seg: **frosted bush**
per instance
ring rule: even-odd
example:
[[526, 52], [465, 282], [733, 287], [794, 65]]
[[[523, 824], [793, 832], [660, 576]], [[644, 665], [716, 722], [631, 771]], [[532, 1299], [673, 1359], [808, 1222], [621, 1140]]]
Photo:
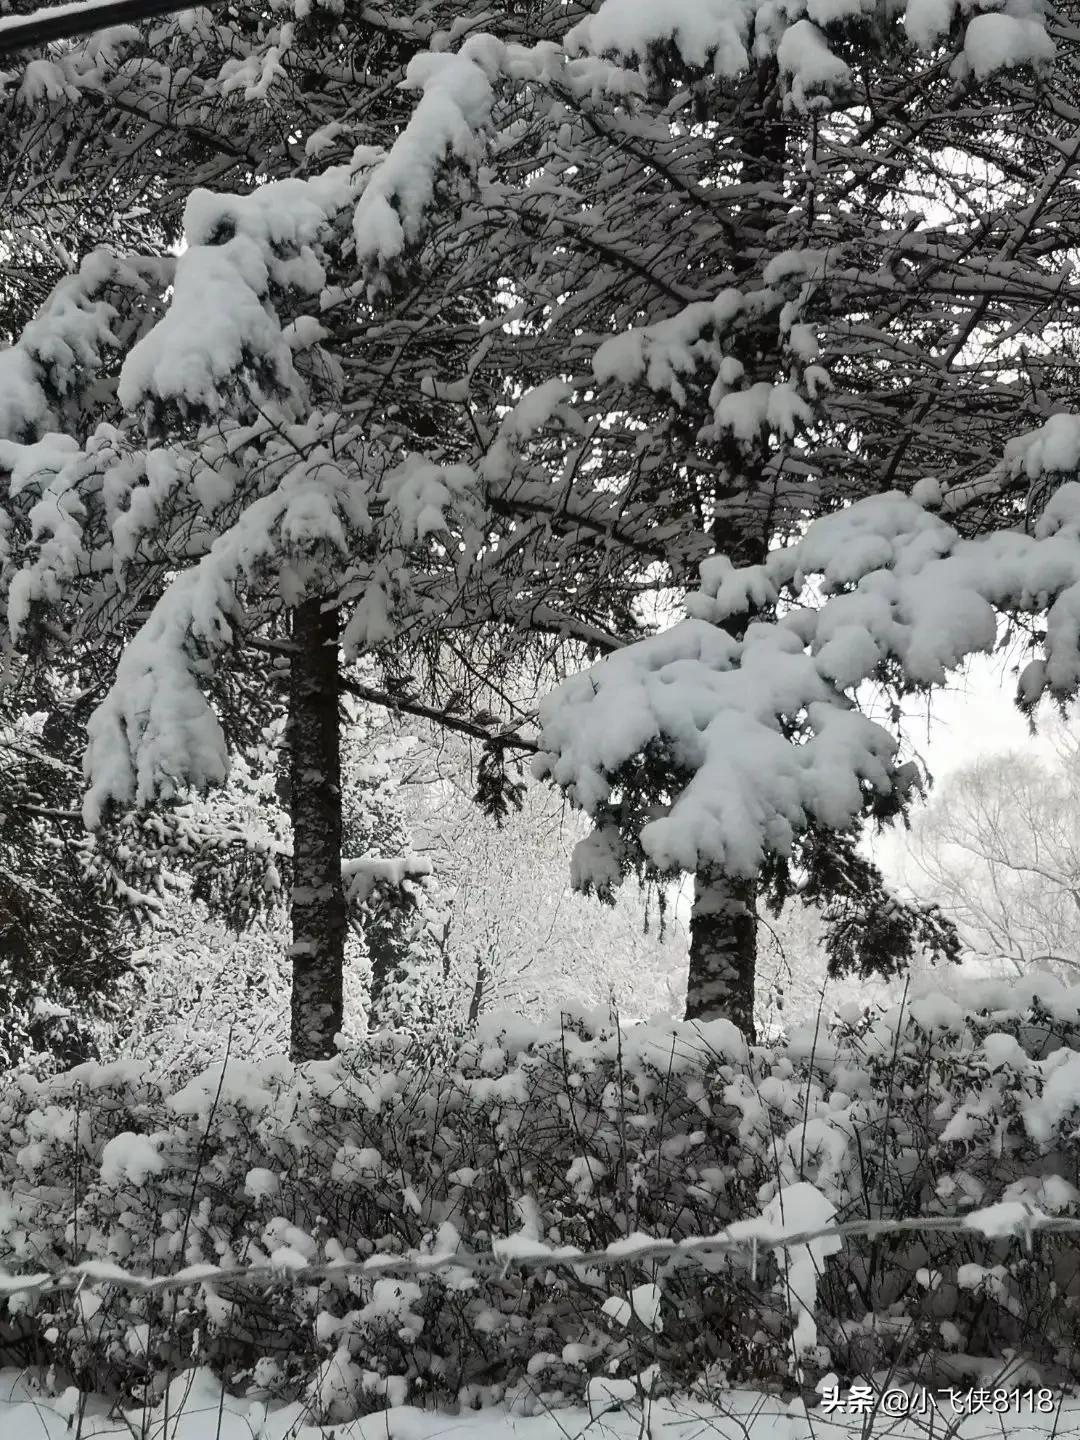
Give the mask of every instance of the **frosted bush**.
[[[0, 1270], [26, 1277], [88, 1260], [158, 1277], [195, 1264], [221, 1267], [169, 1292], [134, 1292], [96, 1272], [76, 1293], [0, 1285], [6, 1304], [0, 1349], [24, 1363], [44, 1357], [81, 1384], [139, 1399], [158, 1397], [180, 1367], [210, 1365], [235, 1393], [300, 1399], [326, 1422], [409, 1400], [474, 1405], [509, 1400], [529, 1408], [583, 1396], [592, 1380], [629, 1382], [655, 1363], [660, 1386], [806, 1385], [827, 1368], [850, 1381], [894, 1366], [921, 1379], [987, 1374], [1009, 1350], [1051, 1378], [1077, 1374], [1076, 1267], [1069, 1235], [1038, 1231], [1039, 1218], [1075, 1215], [1080, 1093], [1080, 991], [1042, 979], [975, 986], [967, 1006], [926, 994], [883, 1014], [795, 1032], [781, 1045], [748, 1049], [726, 1021], [613, 1028], [607, 1019], [579, 1017], [543, 1027], [510, 1017], [486, 1018], [472, 1036], [434, 1043], [384, 1035], [321, 1064], [234, 1060], [190, 1076], [162, 1076], [137, 1063], [88, 1064], [49, 1078], [20, 1077], [0, 1098]], [[738, 1221], [789, 1234], [820, 1220], [971, 1216], [969, 1229], [826, 1240], [783, 1250], [650, 1258], [639, 1253], [649, 1241], [712, 1234]], [[460, 1263], [417, 1274], [333, 1272], [335, 1263], [495, 1254], [499, 1261], [474, 1275]], [[566, 1247], [613, 1250], [605, 1266], [569, 1264]], [[258, 1279], [227, 1273], [262, 1265]]]

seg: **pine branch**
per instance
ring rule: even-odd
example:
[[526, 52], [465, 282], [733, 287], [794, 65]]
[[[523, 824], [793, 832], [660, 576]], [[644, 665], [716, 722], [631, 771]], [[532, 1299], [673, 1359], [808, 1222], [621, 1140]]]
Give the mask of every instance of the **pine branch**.
[[426, 705], [416, 700], [378, 690], [343, 677], [341, 683], [342, 690], [369, 703], [430, 720], [447, 729], [453, 730], [499, 748], [537, 753], [538, 743], [509, 731], [496, 732], [476, 720], [450, 714], [446, 710]]
[[[432, 721], [446, 729], [452, 730], [503, 750], [515, 750], [536, 753], [539, 747], [536, 741], [521, 736], [510, 730], [499, 731], [477, 719], [456, 715], [446, 709], [428, 705], [413, 698], [381, 690], [343, 676], [340, 682], [343, 691], [370, 704]], [[287, 657], [295, 652], [292, 643], [247, 637], [246, 643], [255, 649]]]

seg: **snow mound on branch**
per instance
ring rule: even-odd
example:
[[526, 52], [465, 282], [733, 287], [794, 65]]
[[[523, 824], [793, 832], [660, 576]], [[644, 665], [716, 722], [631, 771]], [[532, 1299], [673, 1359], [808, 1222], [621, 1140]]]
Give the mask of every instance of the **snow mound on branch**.
[[105, 355], [119, 345], [112, 327], [118, 312], [105, 296], [110, 285], [138, 289], [142, 286], [139, 266], [171, 268], [171, 262], [123, 262], [104, 249], [87, 254], [76, 273], [62, 277], [15, 344], [0, 350], [0, 439], [23, 442], [40, 435], [44, 427], [56, 421], [55, 401], [63, 401], [100, 369]]
[[102, 1150], [100, 1168], [102, 1183], [111, 1186], [119, 1186], [128, 1183], [137, 1186], [143, 1185], [148, 1176], [159, 1173], [164, 1169], [164, 1163], [153, 1137], [129, 1132], [125, 1132], [109, 1140]]
[[[824, 1235], [784, 1248], [781, 1252], [787, 1287], [788, 1302], [793, 1320], [792, 1345], [796, 1358], [805, 1354], [817, 1344], [816, 1310], [818, 1278], [822, 1275], [825, 1258], [841, 1251], [842, 1241], [839, 1235]], [[836, 1208], [815, 1185], [802, 1180], [793, 1185], [782, 1187], [762, 1212], [766, 1227], [772, 1234], [795, 1235], [828, 1227], [836, 1218]]]
[[192, 608], [201, 573], [197, 569], [177, 579], [120, 657], [113, 686], [88, 721], [84, 771], [90, 783], [82, 808], [88, 828], [99, 826], [109, 802], [146, 804], [156, 795], [168, 798], [186, 784], [199, 788], [225, 783], [228, 771], [228, 752], [224, 733], [195, 676], [189, 642]]
[[754, 5], [735, 0], [629, 0], [604, 0], [595, 13], [571, 28], [564, 39], [567, 52], [571, 54], [587, 51], [645, 57], [650, 48], [664, 41], [672, 41], [686, 64], [704, 67], [709, 63], [717, 74], [733, 78], [746, 69], [748, 40]]
[[[849, 68], [830, 48], [830, 37], [874, 14], [873, 0], [798, 0], [793, 4], [779, 4], [774, 0], [603, 0], [594, 13], [570, 28], [563, 41], [567, 54], [612, 55], [643, 64], [656, 47], [672, 45], [686, 65], [732, 79], [742, 74], [753, 60], [776, 56], [783, 70], [792, 77], [791, 101], [797, 109], [819, 108], [847, 87]], [[1053, 57], [1055, 47], [1046, 32], [1042, 17], [1033, 11], [1025, 15], [1003, 14], [975, 15], [968, 27], [964, 50], [966, 62], [980, 80], [1000, 69], [1045, 62]], [[957, 7], [956, 0], [909, 0], [901, 7], [910, 40], [921, 49], [931, 49], [949, 32]]]
[[634, 1313], [643, 1325], [655, 1333], [660, 1333], [663, 1329], [663, 1322], [661, 1314], [662, 1291], [655, 1283], [650, 1282], [636, 1286], [631, 1292], [631, 1301]]
[[[702, 565], [702, 590], [688, 599], [692, 618], [662, 634], [628, 646], [560, 685], [539, 707], [542, 748], [533, 770], [564, 788], [573, 803], [596, 818], [597, 830], [576, 856], [580, 880], [605, 888], [625, 869], [625, 844], [638, 843], [647, 860], [664, 870], [718, 867], [732, 875], [753, 875], [768, 853], [788, 854], [795, 836], [815, 823], [843, 830], [862, 812], [869, 793], [903, 792], [913, 779], [909, 768], [897, 765], [895, 737], [855, 709], [854, 692], [889, 658], [916, 685], [940, 685], [970, 654], [994, 649], [999, 612], [1046, 613], [1044, 657], [1023, 672], [1023, 699], [1030, 704], [1045, 689], [1066, 698], [1080, 686], [1080, 484], [1065, 481], [1051, 496], [1034, 535], [1004, 530], [969, 541], [912, 498], [895, 492], [869, 498], [814, 522], [799, 543], [773, 551], [763, 564], [737, 570], [721, 555]], [[629, 837], [615, 824], [624, 769], [633, 759], [652, 755], [675, 772], [670, 802]], [[1072, 457], [1073, 436], [1058, 419], [1051, 434], [1036, 435], [1011, 458], [1031, 474]], [[815, 575], [821, 603], [789, 608], [774, 623], [750, 622], [740, 643], [715, 627], [735, 615], [800, 596]]]
[[495, 71], [504, 49], [490, 37], [478, 36], [469, 39], [457, 54], [421, 53], [410, 61], [402, 87], [422, 90], [422, 95], [408, 123], [383, 160], [371, 172], [354, 212], [353, 229], [358, 261], [384, 266], [395, 260], [419, 237], [425, 215], [434, 199], [437, 172], [449, 159], [473, 166], [482, 154], [480, 134], [489, 121], [493, 94], [489, 71]]
[[388, 512], [396, 529], [396, 538], [408, 546], [445, 530], [448, 513], [466, 506], [479, 512], [475, 502], [476, 472], [465, 464], [440, 465], [415, 455], [389, 472], [382, 490]]
[[652, 390], [669, 392], [678, 405], [686, 402], [686, 393], [678, 378], [680, 374], [692, 374], [702, 360], [713, 358], [719, 367], [724, 356], [707, 337], [708, 330], [723, 332], [747, 302], [738, 290], [728, 288], [711, 301], [695, 302], [665, 320], [626, 331], [605, 341], [598, 347], [593, 360], [594, 374], [599, 383], [616, 381], [626, 384], [644, 378]]
[[1039, 430], [1011, 439], [1005, 447], [1005, 465], [1013, 475], [1025, 474], [1029, 480], [1036, 480], [1048, 472], [1061, 474], [1076, 473], [1080, 468], [1080, 415], [1064, 413], [1051, 416]]
[[843, 93], [850, 81], [850, 68], [832, 52], [822, 31], [808, 20], [800, 20], [785, 30], [777, 47], [776, 53], [781, 72], [791, 80], [790, 100], [796, 109], [802, 111], [829, 106], [831, 96]]
[[[818, 343], [810, 327], [796, 321], [800, 301], [789, 296], [792, 279], [801, 279], [805, 257], [799, 257], [799, 269], [789, 273], [778, 263], [764, 288], [744, 293], [730, 286], [709, 301], [693, 302], [666, 319], [645, 326], [633, 327], [604, 341], [595, 351], [592, 370], [598, 382], [627, 385], [642, 380], [654, 391], [668, 393], [679, 407], [688, 403], [684, 380], [704, 367], [715, 375], [707, 398], [714, 420], [698, 433], [702, 441], [729, 436], [749, 448], [758, 443], [764, 430], [789, 438], [811, 421], [811, 410], [799, 387], [813, 400], [829, 380], [823, 368], [811, 362], [818, 356]], [[735, 353], [741, 331], [758, 327], [772, 315], [780, 345], [790, 364], [790, 377], [775, 383], [760, 380], [740, 389], [746, 369]]]
[[372, 857], [348, 858], [342, 861], [342, 873], [347, 901], [352, 904], [360, 904], [367, 900], [380, 885], [392, 889], [401, 889], [409, 880], [419, 880], [432, 875], [432, 863], [426, 856], [409, 855], [392, 859]]
[[39, 381], [35, 366], [25, 347], [14, 345], [0, 351], [0, 436], [21, 438], [31, 433], [39, 426], [47, 422], [50, 413], [47, 399]]
[[121, 374], [117, 397], [130, 411], [146, 400], [215, 413], [227, 408], [231, 389], [242, 378], [257, 392], [293, 393], [301, 387], [292, 363], [292, 348], [271, 303], [272, 293], [292, 292], [314, 297], [324, 288], [326, 275], [317, 253], [334, 217], [352, 201], [356, 181], [349, 166], [338, 166], [308, 180], [292, 178], [268, 183], [243, 196], [194, 189], [185, 206], [184, 229], [189, 246], [177, 260], [172, 302], [165, 316], [127, 355]]
[[964, 57], [977, 79], [983, 80], [998, 70], [1047, 63], [1054, 58], [1056, 47], [1039, 19], [1002, 13], [988, 13], [975, 16], [968, 24], [964, 40]]
[[[787, 851], [795, 833], [813, 818], [842, 829], [862, 806], [862, 780], [887, 791], [896, 742], [885, 730], [837, 701], [836, 690], [805, 653], [796, 634], [778, 627], [755, 626], [744, 649], [714, 626], [692, 618], [664, 634], [630, 646], [569, 681], [542, 702], [539, 713], [544, 751], [534, 769], [566, 789], [575, 804], [593, 814], [611, 798], [613, 778], [624, 763], [653, 744], [661, 744], [687, 782], [664, 815], [648, 822], [639, 835], [644, 852], [659, 868], [693, 870], [715, 863], [734, 874], [755, 874], [768, 848]], [[781, 732], [780, 717], [808, 709], [815, 732], [802, 747], [792, 746]], [[594, 862], [602, 863], [604, 837], [594, 837]]]
[[258, 379], [260, 391], [271, 384], [284, 391], [296, 385], [290, 351], [275, 317], [262, 302], [268, 287], [268, 271], [261, 249], [247, 236], [239, 236], [221, 246], [192, 246], [179, 259], [171, 308], [158, 326], [132, 349], [124, 363], [117, 391], [121, 404], [133, 411], [146, 395], [216, 412], [226, 407], [225, 385], [245, 369]]
[[40, 498], [26, 514], [37, 552], [10, 579], [7, 598], [8, 628], [17, 643], [35, 602], [60, 598], [64, 582], [76, 574], [85, 557], [82, 529], [84, 508], [75, 488], [85, 469], [86, 458], [72, 437], [50, 433], [38, 442], [26, 445], [0, 440], [0, 470], [10, 471], [9, 494], [13, 499], [24, 493], [39, 492]]

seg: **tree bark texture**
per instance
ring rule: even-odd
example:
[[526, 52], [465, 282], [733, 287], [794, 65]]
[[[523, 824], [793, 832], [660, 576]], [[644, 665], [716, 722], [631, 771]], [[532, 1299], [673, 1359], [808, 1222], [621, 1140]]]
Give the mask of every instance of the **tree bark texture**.
[[334, 1038], [341, 1028], [343, 1015], [343, 973], [347, 918], [341, 872], [342, 812], [339, 701], [338, 615], [316, 597], [303, 602], [293, 613], [293, 637], [296, 647], [290, 666], [288, 741], [290, 772], [290, 802], [294, 852], [291, 902], [292, 946], [291, 1054], [295, 1061], [327, 1058], [335, 1054]]
[[756, 960], [756, 881], [731, 879], [710, 869], [699, 871], [695, 878], [695, 895], [691, 914], [689, 971], [686, 1019], [722, 1017], [733, 1021], [752, 1042], [754, 1038], [754, 1011]]
[[[392, 1026], [397, 1018], [387, 1002], [394, 981], [400, 982], [406, 977], [408, 969], [407, 945], [400, 933], [395, 933], [393, 912], [368, 915], [364, 929], [364, 940], [370, 964], [370, 987], [368, 1001], [368, 1032]], [[389, 901], [384, 901], [384, 906], [389, 907]]]
[[[708, 867], [696, 875], [690, 930], [690, 957], [686, 1019], [725, 1017], [740, 1027], [750, 1041], [754, 1038], [758, 880], [734, 880]], [[743, 145], [743, 180], [749, 197], [746, 211], [739, 218], [746, 245], [742, 263], [748, 273], [768, 246], [768, 229], [784, 206], [784, 180], [788, 135], [783, 116], [777, 62], [767, 60], [747, 81], [750, 112]], [[737, 567], [763, 563], [769, 550], [770, 509], [760, 503], [776, 485], [776, 457], [764, 439], [756, 452], [730, 457], [715, 486], [712, 538], [716, 552], [726, 554]], [[747, 357], [746, 382], [776, 383], [782, 362], [780, 339], [775, 319], [771, 317], [760, 326], [754, 358]], [[722, 624], [736, 638], [742, 637], [748, 617], [737, 613]]]

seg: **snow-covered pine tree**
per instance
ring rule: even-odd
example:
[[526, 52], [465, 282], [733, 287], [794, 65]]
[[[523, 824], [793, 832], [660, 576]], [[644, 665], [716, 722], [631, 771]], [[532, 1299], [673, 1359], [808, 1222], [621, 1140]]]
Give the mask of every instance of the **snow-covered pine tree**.
[[3, 664], [0, 673], [0, 1064], [11, 1065], [39, 1051], [73, 1062], [93, 1052], [93, 1022], [109, 1012], [126, 967], [132, 938], [105, 858], [77, 821], [82, 774], [70, 760], [73, 733], [78, 730], [78, 698], [67, 695], [0, 647]]
[[[184, 255], [125, 264], [100, 251], [89, 254], [3, 355], [5, 454], [13, 504], [5, 540], [5, 586], [11, 630], [24, 643], [43, 606], [65, 605], [83, 634], [99, 629], [121, 644], [143, 623], [119, 663], [116, 685], [92, 724], [87, 820], [97, 826], [114, 810], [224, 778], [228, 731], [238, 723], [236, 684], [209, 656], [248, 638], [269, 638], [290, 661], [294, 892], [298, 1051], [323, 1054], [340, 1024], [340, 963], [345, 927], [340, 844], [338, 606], [349, 602], [349, 646], [386, 641], [409, 584], [402, 552], [427, 545], [459, 490], [467, 508], [466, 477], [450, 468], [410, 463], [410, 405], [388, 403], [390, 422], [363, 423], [354, 397], [388, 386], [378, 360], [401, 350], [392, 313], [383, 334], [356, 319], [371, 318], [364, 287], [378, 293], [417, 233], [444, 159], [468, 163], [471, 132], [490, 104], [490, 88], [480, 66], [451, 58], [411, 82], [431, 89], [419, 125], [407, 126], [409, 99], [396, 96], [404, 62], [432, 36], [431, 22], [365, 25], [345, 40], [387, 64], [378, 115], [342, 83], [342, 32], [320, 12], [305, 23], [290, 75], [278, 62], [297, 36], [261, 18], [254, 33], [232, 36], [200, 21], [163, 27], [168, 61], [187, 43], [205, 68], [207, 53], [221, 62], [197, 110], [225, 127], [237, 89], [257, 111], [265, 89], [288, 90], [292, 141], [265, 158], [290, 176], [340, 137], [401, 138], [386, 157], [371, 143], [315, 178], [266, 185], [233, 154], [228, 178], [245, 182], [249, 198], [198, 192], [188, 206]], [[317, 316], [332, 279], [336, 282], [339, 351], [326, 350]], [[108, 102], [124, 110], [124, 83], [159, 85], [163, 71], [156, 62], [127, 71]], [[228, 591], [243, 577], [252, 607], [242, 618]], [[363, 373], [350, 385], [341, 352], [362, 356]], [[84, 45], [55, 62], [65, 71], [82, 66]], [[353, 227], [352, 211], [371, 180], [366, 216]], [[28, 66], [23, 96], [38, 73], [56, 65]], [[173, 287], [163, 331], [152, 331]], [[338, 96], [328, 125], [326, 90]], [[52, 426], [65, 432], [34, 444]], [[142, 444], [142, 420], [156, 443]]]
[[[985, 495], [1007, 494], [1020, 481], [1046, 480], [1054, 494], [1031, 536], [1021, 511], [1014, 525], [968, 539], [936, 511], [950, 507], [937, 482], [927, 479], [909, 496], [897, 491], [863, 499], [810, 525], [801, 540], [773, 550], [759, 566], [734, 569], [723, 557], [702, 567], [702, 590], [689, 598], [692, 617], [571, 679], [542, 704], [542, 765], [599, 824], [583, 858], [600, 878], [620, 863], [625, 836], [609, 823], [613, 799], [642, 752], [659, 751], [666, 757], [670, 784], [665, 803], [643, 817], [634, 839], [658, 870], [695, 870], [704, 860], [748, 877], [797, 853], [800, 838], [818, 826], [844, 834], [862, 814], [902, 802], [918, 780], [915, 764], [899, 761], [897, 737], [858, 708], [860, 690], [884, 676], [901, 691], [942, 686], [970, 655], [995, 648], [1002, 616], [1035, 616], [1034, 655], [1019, 673], [1017, 701], [1030, 713], [1045, 694], [1063, 703], [1080, 689], [1080, 481], [1080, 417], [1062, 414], [1010, 445], [1005, 459], [980, 481]], [[718, 624], [735, 612], [748, 618], [741, 641], [732, 639]], [[934, 910], [924, 912], [928, 933], [938, 924]]]
[[[546, 98], [532, 182], [503, 197], [517, 224], [492, 242], [506, 247], [513, 324], [502, 371], [541, 387], [554, 364], [571, 389], [575, 432], [534, 436], [535, 466], [495, 503], [544, 516], [558, 539], [554, 574], [581, 587], [583, 537], [602, 535], [609, 562], [598, 574], [647, 599], [663, 584], [685, 585], [701, 555], [718, 549], [737, 565], [756, 559], [816, 514], [892, 483], [908, 486], [943, 463], [953, 479], [979, 474], [1018, 426], [1046, 415], [1048, 387], [1064, 368], [1046, 344], [1072, 312], [1075, 290], [1065, 279], [1074, 157], [1063, 141], [1058, 92], [1069, 83], [1067, 58], [1049, 68], [1053, 45], [1036, 19], [939, 17], [919, 9], [875, 20], [854, 7], [825, 16], [608, 1], [567, 33], [561, 50], [513, 58], [522, 94]], [[701, 886], [692, 961], [691, 1012], [709, 1011], [735, 971], [746, 1008], [753, 990], [752, 882], [712, 873]], [[806, 833], [804, 865], [820, 879], [855, 874], [855, 851], [823, 830]], [[902, 955], [922, 921], [914, 916], [895, 946], [878, 951], [883, 965]], [[848, 896], [880, 896], [880, 878], [861, 871]], [[1006, 115], [1024, 113], [1023, 132], [1002, 136]], [[662, 757], [643, 789], [664, 792]], [[640, 606], [620, 632], [629, 637], [644, 617]], [[551, 514], [553, 475], [563, 500]]]
[[[124, 582], [102, 587], [129, 598], [139, 575], [155, 608], [122, 659], [117, 683], [94, 723], [88, 813], [223, 775], [224, 737], [205, 696], [225, 650], [291, 644], [297, 703], [312, 703], [340, 671], [326, 657], [443, 635], [498, 636], [503, 650], [542, 635], [608, 652], [652, 622], [657, 592], [691, 582], [695, 564], [721, 542], [740, 561], [863, 489], [914, 478], [919, 433], [949, 437], [955, 473], [974, 475], [998, 431], [1045, 402], [1044, 390], [1002, 368], [1001, 344], [1054, 323], [1072, 294], [1059, 272], [1070, 195], [1051, 65], [1034, 87], [1028, 63], [1049, 66], [1053, 45], [1035, 17], [928, 15], [916, 5], [877, 21], [856, 7], [822, 15], [607, 0], [568, 31], [561, 5], [484, 19], [400, 10], [338, 29], [318, 10], [285, 26], [261, 16], [208, 87], [212, 114], [283, 95], [296, 108], [269, 170], [229, 159], [230, 195], [197, 190], [185, 208], [188, 249], [176, 260], [124, 268], [91, 255], [68, 288], [83, 286], [80, 369], [111, 418], [54, 465], [49, 500], [66, 533], [42, 517], [34, 554], [15, 584], [16, 620], [78, 572], [88, 516], [72, 467], [98, 456], [97, 550]], [[341, 948], [340, 879], [324, 844], [300, 884], [299, 946], [314, 975], [332, 973]], [[987, 155], [983, 134], [1022, 108], [1001, 207], [986, 218], [974, 181], [961, 220], [939, 221], [929, 203]], [[410, 117], [390, 83], [376, 85], [354, 112], [339, 55], [375, 27], [421, 97]], [[15, 431], [25, 440], [52, 423], [33, 323], [8, 353]], [[330, 819], [337, 803], [329, 697], [322, 696], [323, 755], [303, 768], [313, 816]], [[335, 1005], [312, 980], [311, 1046], [326, 1049]], [[982, 407], [958, 462], [955, 419], [974, 391]], [[106, 337], [126, 356], [118, 381], [98, 362]], [[101, 286], [123, 291], [122, 322], [100, 310]], [[298, 58], [319, 51], [309, 87]], [[718, 872], [714, 891], [751, 880]], [[1047, 155], [1046, 182], [1027, 178]], [[160, 600], [153, 585], [180, 571]]]
[[[299, 180], [257, 195], [251, 223], [228, 245], [233, 197], [202, 194], [202, 220], [189, 218], [185, 256], [126, 268], [98, 250], [85, 257], [3, 356], [6, 452], [13, 506], [6, 549], [6, 595], [13, 632], [24, 643], [43, 606], [65, 605], [81, 634], [106, 634], [120, 645], [143, 620], [147, 626], [124, 655], [112, 700], [95, 721], [88, 761], [99, 781], [88, 800], [88, 820], [96, 826], [114, 809], [224, 778], [227, 728], [233, 731], [253, 690], [191, 653], [234, 638], [220, 606], [220, 588], [255, 570], [279, 549], [279, 592], [247, 624], [273, 637], [292, 630], [292, 792], [297, 838], [295, 901], [301, 1028], [324, 1051], [341, 1019], [333, 981], [344, 939], [337, 745], [337, 613], [311, 581], [326, 550], [346, 549], [346, 529], [366, 527], [365, 509], [392, 463], [399, 436], [368, 439], [336, 413], [313, 413], [305, 383], [327, 397], [339, 370], [317, 350], [317, 373], [303, 379], [290, 358], [322, 334], [310, 316], [287, 337], [271, 304], [318, 293], [326, 279], [310, 240], [336, 245], [348, 234], [347, 200], [378, 152], [370, 144], [355, 168], [338, 166], [317, 197]], [[363, 25], [364, 56], [386, 51], [386, 101], [379, 121], [344, 97], [340, 29], [319, 13], [307, 24], [291, 76], [277, 62], [295, 36], [265, 16], [252, 23], [172, 22], [145, 37], [156, 54], [148, 65], [115, 65], [107, 104], [124, 113], [132, 86], [147, 89], [154, 104], [150, 132], [178, 130], [184, 143], [169, 150], [177, 174], [193, 150], [223, 151], [206, 133], [207, 116], [221, 132], [236, 123], [231, 96], [245, 94], [247, 112], [262, 122], [261, 88], [288, 89], [289, 125], [307, 144], [276, 144], [266, 159], [288, 175], [354, 123], [371, 141], [402, 128], [409, 102], [394, 93], [404, 62], [432, 31]], [[404, 499], [381, 518], [397, 544], [424, 539], [450, 492], [421, 473], [398, 473]], [[403, 569], [391, 557], [371, 586], [349, 577], [370, 602], [370, 616], [352, 612], [357, 628], [383, 638], [393, 590], [402, 590]], [[55, 60], [29, 63], [19, 96], [41, 96], [36, 81], [86, 69], [96, 43], [86, 42]], [[174, 128], [174, 101], [153, 94], [176, 63], [178, 49], [205, 73], [181, 75], [180, 95], [203, 97]], [[121, 372], [108, 350], [135, 364], [148, 352], [132, 345], [152, 326], [172, 284], [177, 284], [167, 332], [151, 339], [151, 373]], [[433, 168], [464, 125], [450, 94], [445, 108], [434, 98], [436, 125], [427, 162]], [[124, 168], [125, 184], [167, 192], [153, 151], [144, 150], [144, 169]], [[228, 179], [253, 187], [252, 149], [227, 142]], [[78, 113], [69, 131], [51, 114], [50, 144], [75, 133], [105, 167], [110, 161], [85, 140], [85, 116]], [[85, 101], [81, 86], [64, 82], [45, 101]], [[322, 123], [327, 88], [342, 96], [331, 132]], [[373, 235], [362, 252], [349, 240], [361, 277], [374, 259]], [[145, 449], [138, 426], [144, 415], [165, 443]], [[133, 290], [115, 305], [103, 293], [118, 277]], [[397, 194], [393, 177], [371, 207], [387, 209]], [[350, 456], [351, 475], [336, 470], [336, 445]], [[63, 436], [30, 446], [50, 426], [63, 426]], [[205, 702], [198, 680], [209, 683], [217, 711]], [[415, 168], [396, 177], [399, 185], [418, 178]]]
[[[1036, 18], [939, 15], [915, 4], [887, 17], [831, 7], [828, 13], [629, 4], [608, 0], [570, 34], [570, 49], [616, 62], [602, 97], [581, 108], [589, 141], [603, 128], [640, 162], [632, 201], [605, 195], [603, 162], [613, 165], [617, 148], [593, 150], [597, 198], [578, 223], [606, 243], [608, 260], [643, 236], [636, 274], [652, 284], [626, 332], [595, 349], [590, 415], [625, 416], [638, 453], [657, 450], [663, 486], [650, 509], [690, 519], [664, 548], [684, 565], [709, 547], [736, 567], [751, 563], [814, 516], [870, 492], [937, 473], [957, 482], [982, 474], [1017, 429], [1044, 418], [1071, 359], [1055, 341], [1077, 307], [1067, 250], [1077, 153], [1061, 109], [1072, 71]], [[729, 1012], [748, 1024], [753, 998], [753, 870], [724, 873], [704, 836], [695, 858], [699, 882], [689, 1012]], [[636, 839], [654, 806], [669, 804], [678, 784], [665, 735], [641, 716], [641, 745], [620, 755], [603, 827], [607, 843], [581, 873], [606, 886], [642, 860]], [[801, 832], [799, 864], [819, 899], [824, 878], [843, 883], [867, 922], [881, 914], [881, 880], [827, 826]], [[898, 930], [857, 948], [887, 965], [928, 934], [926, 917], [897, 908]], [[571, 157], [575, 192], [589, 196], [589, 143]], [[853, 953], [850, 912], [837, 932], [836, 958]], [[738, 642], [745, 620], [737, 610], [715, 620]], [[780, 900], [792, 881], [782, 865], [768, 888]], [[561, 308], [573, 314], [575, 297], [563, 271]], [[929, 936], [949, 950], [956, 941], [932, 922]], [[669, 400], [665, 418], [647, 393]], [[591, 275], [580, 293], [599, 293]]]
[[[297, 1053], [325, 1053], [340, 1022], [339, 987], [345, 928], [340, 861], [339, 655], [406, 643], [416, 634], [467, 634], [492, 628], [611, 644], [630, 613], [595, 540], [605, 516], [563, 517], [566, 498], [546, 474], [516, 490], [535, 427], [557, 428], [565, 387], [558, 383], [523, 396], [494, 340], [507, 328], [503, 255], [484, 224], [512, 187], [501, 175], [484, 195], [481, 215], [468, 211], [499, 80], [514, 66], [515, 45], [469, 34], [466, 15], [440, 35], [427, 18], [394, 17], [383, 112], [354, 115], [347, 86], [336, 87], [339, 119], [329, 120], [322, 87], [310, 114], [274, 51], [322, 45], [321, 65], [333, 72], [343, 34], [315, 15], [290, 30], [261, 27], [262, 62], [225, 61], [210, 94], [230, 95], [242, 78], [251, 103], [281, 81], [296, 104], [289, 131], [301, 138], [278, 158], [286, 179], [247, 174], [245, 195], [196, 191], [185, 207], [183, 254], [119, 262], [97, 250], [59, 288], [2, 359], [10, 376], [7, 458], [16, 507], [6, 575], [10, 625], [21, 639], [42, 606], [65, 604], [125, 645], [111, 690], [91, 724], [87, 821], [97, 827], [114, 810], [223, 780], [237, 706], [225, 653], [286, 658], [290, 672]], [[536, 545], [554, 529], [575, 566], [592, 559], [593, 581], [574, 598], [550, 562], [536, 564]], [[515, 100], [503, 134], [503, 167], [512, 175], [531, 154]], [[484, 778], [488, 801], [497, 806], [507, 738], [491, 735]], [[406, 89], [423, 93], [412, 116], [396, 85], [419, 36], [433, 45], [406, 66]], [[474, 376], [480, 403], [461, 405], [461, 384], [443, 385], [446, 368]], [[515, 41], [533, 20], [508, 15], [505, 27]], [[393, 137], [387, 150], [355, 140]], [[414, 312], [428, 328], [418, 345]]]

